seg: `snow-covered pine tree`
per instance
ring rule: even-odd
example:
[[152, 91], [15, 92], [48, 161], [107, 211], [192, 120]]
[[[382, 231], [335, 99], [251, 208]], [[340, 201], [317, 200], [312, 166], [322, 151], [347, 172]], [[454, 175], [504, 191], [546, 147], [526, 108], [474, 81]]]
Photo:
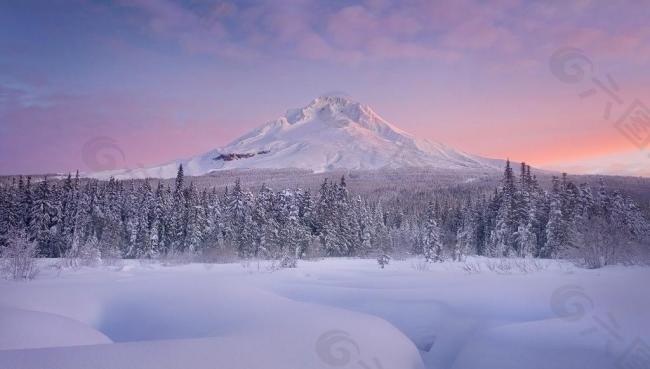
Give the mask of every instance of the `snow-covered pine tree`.
[[64, 181], [60, 201], [61, 206], [60, 219], [59, 223], [60, 227], [58, 234], [58, 241], [61, 245], [62, 252], [64, 255], [72, 243], [73, 237], [74, 236], [73, 232], [77, 201], [76, 197], [77, 197], [76, 191], [71, 174], [69, 174]]
[[349, 256], [355, 254], [355, 243], [357, 234], [355, 231], [355, 222], [353, 218], [353, 211], [350, 206], [349, 195], [346, 185], [345, 177], [342, 176], [339, 183], [333, 185], [333, 201], [335, 229], [334, 239], [335, 239], [334, 249], [330, 251], [330, 255], [341, 256]]
[[356, 221], [355, 229], [358, 236], [358, 245], [356, 248], [357, 255], [366, 255], [370, 253], [372, 249], [371, 240], [371, 235], [373, 227], [372, 220], [369, 210], [363, 201], [360, 196], [355, 196], [354, 207], [353, 206], [355, 212], [354, 217]]
[[325, 179], [321, 186], [318, 199], [316, 205], [316, 227], [321, 246], [322, 254], [329, 256], [333, 256], [340, 255], [339, 244], [336, 239], [337, 233], [337, 210], [335, 206], [335, 199], [333, 186], [328, 183], [327, 179]]
[[252, 218], [256, 226], [253, 231], [253, 235], [255, 248], [253, 252], [253, 256], [271, 257], [278, 254], [281, 247], [278, 236], [280, 226], [277, 223], [277, 213], [279, 205], [276, 200], [276, 195], [269, 187], [263, 184], [255, 197], [255, 202], [252, 211], [253, 213]]
[[184, 173], [182, 163], [178, 170], [173, 191], [173, 195], [171, 205], [168, 228], [169, 229], [168, 236], [169, 243], [167, 253], [172, 256], [181, 253], [185, 242], [186, 226], [186, 213], [184, 210], [186, 207], [186, 201], [184, 191]]
[[92, 201], [98, 204], [94, 215], [98, 218], [94, 220], [101, 225], [101, 236], [99, 240], [100, 244], [101, 258], [109, 261], [123, 257], [121, 245], [125, 237], [124, 232], [125, 228], [122, 221], [121, 210], [119, 206], [121, 196], [118, 184], [112, 177], [104, 188], [104, 193], [100, 195], [97, 190], [94, 194], [98, 199]]
[[429, 262], [438, 262], [443, 261], [444, 257], [443, 252], [443, 247], [441, 237], [441, 232], [437, 222], [433, 203], [430, 202], [427, 208], [425, 220], [425, 229], [423, 249], [425, 260]]
[[18, 191], [15, 184], [5, 186], [5, 185], [0, 184], [0, 249], [8, 244], [9, 239], [9, 235], [18, 231], [20, 223], [18, 216], [19, 212], [18, 196]]
[[532, 217], [534, 216], [533, 205], [533, 185], [528, 166], [522, 161], [521, 166], [519, 182], [519, 188], [516, 192], [515, 210], [516, 212], [516, 230], [513, 236], [514, 249], [518, 257], [532, 257], [536, 251], [537, 241], [535, 234], [533, 232], [533, 222]]
[[254, 256], [255, 250], [253, 234], [252, 205], [252, 194], [242, 189], [240, 180], [238, 179], [235, 184], [235, 186], [229, 196], [227, 207], [227, 214], [230, 232], [232, 232], [230, 236], [233, 242], [233, 245], [241, 258], [248, 258]]
[[498, 204], [495, 221], [494, 228], [490, 236], [490, 254], [494, 257], [500, 257], [509, 256], [515, 253], [513, 237], [516, 231], [517, 219], [517, 199], [514, 175], [509, 160], [507, 160], [501, 187], [498, 197], [494, 197]]
[[279, 193], [277, 197], [277, 209], [276, 218], [279, 229], [278, 239], [280, 247], [280, 252], [279, 256], [282, 261], [281, 265], [285, 267], [295, 266], [295, 260], [301, 257], [308, 242], [309, 238], [307, 230], [300, 222], [297, 200], [294, 193], [288, 190]]
[[541, 251], [540, 256], [546, 258], [555, 258], [561, 250], [566, 240], [566, 226], [562, 212], [562, 205], [560, 184], [557, 177], [553, 177], [553, 188], [550, 197], [550, 204], [549, 219], [546, 228], [546, 243]]
[[375, 207], [372, 213], [372, 219], [373, 229], [371, 235], [371, 244], [373, 249], [379, 254], [389, 255], [392, 250], [390, 249], [391, 245], [389, 237], [389, 232], [385, 222], [385, 215], [383, 209], [382, 203], [380, 201]]
[[188, 253], [189, 255], [193, 255], [200, 250], [203, 237], [202, 231], [204, 228], [205, 220], [204, 211], [198, 201], [196, 190], [192, 181], [185, 191], [184, 223], [185, 225], [183, 251]]
[[144, 249], [142, 255], [145, 258], [149, 258], [151, 259], [157, 257], [162, 250], [164, 250], [164, 236], [165, 232], [164, 223], [165, 206], [164, 189], [161, 181], [158, 184], [153, 199], [151, 212], [150, 229], [148, 245], [149, 247]]
[[56, 257], [60, 256], [53, 247], [51, 225], [53, 213], [53, 207], [50, 196], [50, 189], [46, 177], [37, 186], [34, 196], [29, 219], [30, 219], [29, 230], [30, 238], [37, 243], [39, 255], [47, 257]]
[[575, 248], [578, 237], [578, 231], [576, 225], [576, 219], [577, 215], [576, 212], [579, 207], [578, 203], [580, 192], [578, 188], [575, 184], [568, 180], [567, 174], [563, 172], [562, 176], [560, 200], [561, 198], [561, 207], [563, 219], [565, 238], [563, 247], [566, 249]]
[[314, 206], [311, 193], [309, 190], [297, 189], [296, 192], [297, 200], [298, 204], [299, 216], [301, 222], [309, 231], [312, 234], [316, 233], [316, 228], [314, 218], [315, 217], [314, 210]]
[[456, 241], [453, 248], [452, 256], [454, 261], [460, 261], [466, 255], [471, 252], [476, 252], [478, 240], [477, 239], [477, 228], [479, 224], [477, 217], [477, 213], [473, 207], [471, 201], [468, 201], [463, 210], [461, 223], [457, 231]]
[[196, 224], [200, 238], [199, 245], [196, 252], [204, 254], [209, 250], [213, 229], [213, 223], [210, 218], [211, 206], [208, 192], [204, 189], [198, 195], [196, 213]]
[[[135, 243], [127, 256], [139, 258], [152, 258], [152, 247], [151, 243], [152, 239], [152, 224], [154, 209], [154, 195], [149, 182], [145, 180], [143, 184], [138, 189], [138, 197], [136, 208], [132, 210], [135, 226]], [[131, 207], [135, 204], [129, 204]]]
[[205, 233], [206, 235], [204, 242], [206, 242], [206, 247], [211, 250], [223, 247], [223, 233], [224, 229], [223, 222], [224, 224], [222, 205], [215, 188], [214, 188], [208, 193], [207, 200], [207, 221], [206, 225], [207, 229]]
[[19, 212], [18, 216], [19, 222], [19, 228], [25, 230], [30, 240], [33, 240], [33, 236], [29, 234], [29, 229], [31, 222], [31, 215], [33, 204], [33, 198], [31, 181], [31, 177], [27, 176], [26, 182], [23, 182], [23, 177], [21, 176], [18, 183], [18, 208]]

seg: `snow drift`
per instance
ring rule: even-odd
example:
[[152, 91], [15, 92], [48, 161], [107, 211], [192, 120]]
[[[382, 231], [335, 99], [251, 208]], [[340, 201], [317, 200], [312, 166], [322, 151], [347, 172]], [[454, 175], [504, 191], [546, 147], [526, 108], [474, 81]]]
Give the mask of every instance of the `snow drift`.
[[46, 269], [30, 283], [0, 281], [0, 315], [7, 314], [0, 322], [0, 368], [24, 369], [149, 368], [231, 368], [368, 368], [372, 369], [447, 368], [461, 369], [590, 368], [647, 368], [647, 348], [650, 298], [635, 285], [650, 278], [650, 268], [613, 266], [597, 270], [578, 269], [561, 261], [538, 261], [539, 268], [502, 274], [487, 267], [494, 259], [472, 258], [471, 262], [481, 266], [472, 273], [465, 271], [462, 263], [439, 263], [416, 269], [414, 260], [394, 260], [381, 271], [374, 260], [352, 259], [327, 259], [316, 262], [301, 262], [297, 268], [267, 273], [267, 268], [235, 264], [213, 265], [192, 264], [165, 267], [128, 260], [122, 269], [86, 268], [60, 273], [54, 269]]

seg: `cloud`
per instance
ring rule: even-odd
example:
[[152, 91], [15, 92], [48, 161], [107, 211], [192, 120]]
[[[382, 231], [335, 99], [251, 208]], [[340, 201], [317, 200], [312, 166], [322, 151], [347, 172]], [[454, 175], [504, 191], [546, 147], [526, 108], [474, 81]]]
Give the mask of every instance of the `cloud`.
[[[434, 39], [440, 37], [434, 34], [437, 27], [419, 11], [427, 7], [427, 2], [416, 1], [410, 6], [401, 6], [397, 1], [372, 1], [344, 6], [326, 5], [321, 2], [310, 0], [292, 0], [281, 2], [260, 1], [238, 6], [227, 3], [217, 3], [207, 7], [193, 7], [169, 0], [125, 0], [120, 4], [143, 18], [149, 32], [154, 36], [174, 41], [188, 52], [209, 54], [221, 57], [243, 58], [277, 56], [288, 56], [336, 63], [355, 64], [365, 61], [376, 61], [400, 59], [447, 60], [458, 55], [452, 47], [437, 45]], [[461, 15], [453, 1], [446, 5], [455, 9], [437, 8], [437, 16], [443, 17], [446, 11]]]

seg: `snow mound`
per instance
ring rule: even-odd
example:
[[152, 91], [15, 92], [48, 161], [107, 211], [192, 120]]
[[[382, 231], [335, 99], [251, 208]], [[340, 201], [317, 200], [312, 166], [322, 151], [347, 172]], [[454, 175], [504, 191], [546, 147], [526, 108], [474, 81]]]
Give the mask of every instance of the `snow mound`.
[[[33, 336], [11, 341], [24, 330], [41, 326], [40, 314], [51, 317], [50, 313], [38, 313], [15, 324], [2, 327], [7, 340], [7, 351], [0, 351], [0, 368], [96, 368], [99, 361], [105, 369], [130, 367], [145, 368], [270, 368], [328, 368], [363, 362], [371, 368], [388, 368], [419, 369], [424, 368], [417, 348], [404, 334], [383, 319], [361, 313], [295, 301], [257, 287], [254, 281], [268, 278], [269, 274], [248, 274], [239, 264], [219, 266], [212, 269], [195, 264], [156, 269], [134, 268], [127, 272], [102, 270], [73, 272], [60, 279], [52, 280], [45, 276], [28, 284], [0, 282], [0, 306], [12, 304], [44, 312], [57, 312], [82, 321], [113, 340], [114, 344], [63, 348], [29, 349], [44, 346], [40, 337]], [[44, 325], [43, 329], [54, 339], [67, 336], [57, 325]], [[102, 340], [79, 340], [80, 344], [109, 343], [109, 338]], [[100, 307], [96, 309], [84, 308], [93, 305]]]
[[[104, 344], [113, 343], [108, 337], [88, 325], [69, 318], [48, 313], [8, 308], [0, 308], [0, 350], [71, 346]], [[8, 368], [11, 366], [2, 366]]]
[[27, 316], [16, 324], [0, 326], [2, 335], [12, 348], [0, 351], [0, 368], [24, 369], [149, 368], [230, 368], [396, 368], [515, 369], [538, 368], [622, 368], [630, 362], [648, 363], [642, 344], [649, 342], [650, 297], [636, 286], [650, 277], [650, 268], [613, 266], [597, 270], [583, 270], [550, 260], [538, 268], [510, 274], [489, 270], [491, 259], [475, 258], [471, 261], [484, 265], [480, 271], [468, 273], [460, 262], [434, 263], [425, 269], [416, 267], [415, 260], [394, 260], [382, 270], [371, 259], [329, 259], [299, 262], [298, 268], [271, 272], [235, 264], [213, 265], [194, 264], [165, 267], [126, 261], [130, 270], [87, 269], [60, 274], [46, 269], [31, 283], [0, 282], [0, 310], [35, 311], [63, 316], [104, 334], [116, 343], [86, 346], [91, 340], [79, 340], [84, 346], [33, 348], [41, 337], [12, 341], [21, 332], [37, 327], [62, 336], [67, 332], [43, 322], [40, 314]]

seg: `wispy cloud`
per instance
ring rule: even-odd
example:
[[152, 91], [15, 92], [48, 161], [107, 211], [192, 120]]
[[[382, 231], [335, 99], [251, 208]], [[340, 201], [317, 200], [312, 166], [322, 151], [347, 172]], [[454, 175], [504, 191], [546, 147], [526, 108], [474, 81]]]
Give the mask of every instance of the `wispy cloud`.
[[[35, 166], [40, 161], [25, 148], [35, 141], [47, 146], [48, 138], [70, 143], [69, 137], [101, 135], [150, 135], [170, 149], [154, 148], [156, 155], [142, 151], [142, 161], [155, 162], [225, 143], [238, 134], [282, 113], [283, 109], [300, 105], [325, 90], [343, 90], [376, 107], [390, 120], [419, 135], [449, 143], [467, 151], [494, 156], [519, 155], [524, 159], [550, 157], [541, 151], [564, 152], [569, 149], [595, 154], [588, 135], [614, 140], [611, 126], [594, 121], [592, 112], [601, 109], [600, 102], [574, 99], [576, 91], [563, 90], [549, 75], [547, 60], [554, 50], [566, 45], [580, 48], [617, 76], [617, 81], [633, 96], [648, 102], [646, 70], [650, 60], [650, 8], [632, 0], [612, 2], [596, 0], [549, 1], [507, 0], [357, 0], [335, 1], [301, 0], [252, 0], [248, 1], [176, 0], [78, 0], [64, 4], [27, 0], [0, 3], [0, 56], [0, 143], [3, 156], [19, 157]], [[192, 136], [193, 143], [182, 148], [173, 141], [180, 120], [216, 134], [211, 138]], [[489, 135], [513, 138], [493, 144], [485, 138]], [[47, 157], [64, 157], [63, 148]], [[20, 164], [2, 163], [17, 168]]]

